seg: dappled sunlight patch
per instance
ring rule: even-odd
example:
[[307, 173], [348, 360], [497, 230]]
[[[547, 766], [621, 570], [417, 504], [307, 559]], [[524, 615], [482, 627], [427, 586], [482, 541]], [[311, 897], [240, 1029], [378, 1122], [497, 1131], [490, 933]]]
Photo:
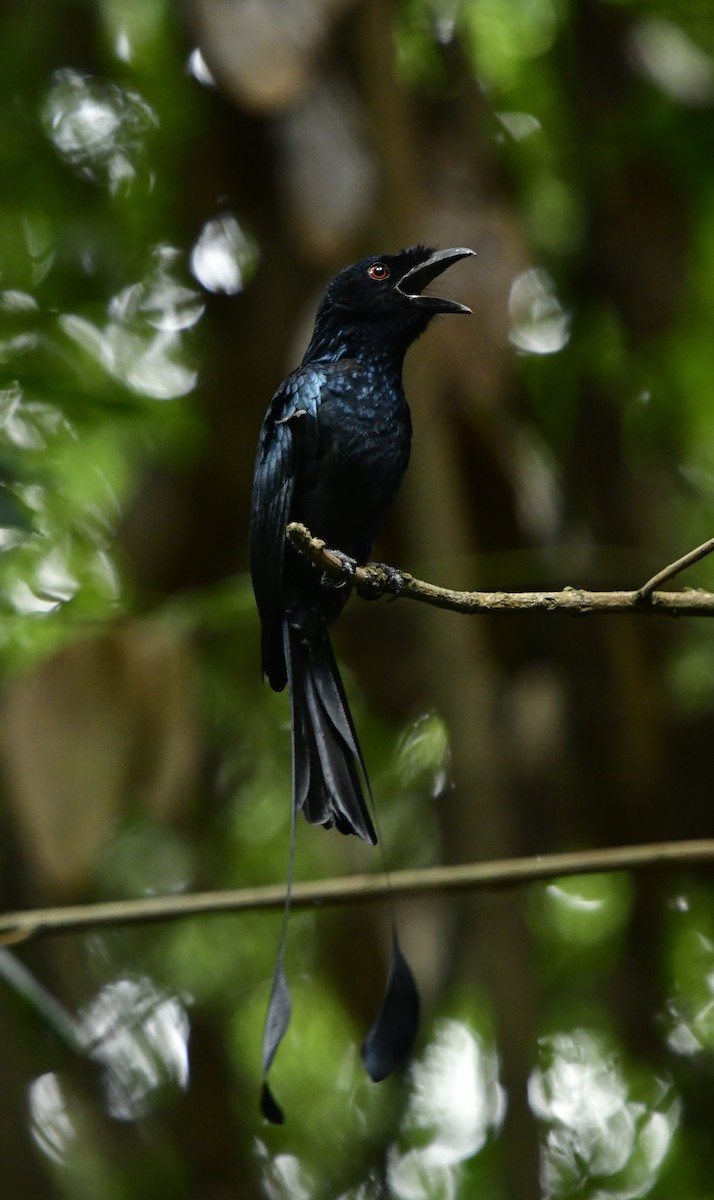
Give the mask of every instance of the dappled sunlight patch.
[[42, 1153], [59, 1166], [63, 1163], [68, 1149], [75, 1140], [76, 1133], [59, 1077], [54, 1073], [45, 1073], [32, 1081], [28, 1090], [31, 1135]]
[[135, 91], [66, 68], [56, 71], [42, 110], [42, 117], [45, 130], [63, 159], [84, 177], [105, 185], [114, 194], [130, 185], [136, 177], [139, 159], [147, 132], [159, 122], [150, 105]]
[[59, 601], [45, 598], [37, 594], [23, 579], [16, 579], [9, 584], [6, 591], [6, 600], [18, 616], [36, 616], [56, 612], [59, 607]]
[[316, 1179], [308, 1173], [303, 1162], [294, 1154], [280, 1153], [271, 1158], [262, 1143], [257, 1143], [258, 1154], [265, 1164], [262, 1176], [262, 1186], [268, 1200], [311, 1200], [315, 1193]]
[[160, 991], [147, 977], [126, 977], [104, 985], [96, 997], [80, 1016], [78, 1026], [80, 1041], [89, 1056], [102, 1065], [107, 1110], [117, 1120], [134, 1121], [143, 1117], [151, 1110], [157, 1091], [168, 1084], [185, 1090], [189, 1077], [188, 1036], [189, 1020], [184, 1001]]
[[508, 134], [514, 141], [519, 142], [538, 133], [542, 133], [542, 125], [538, 118], [531, 113], [515, 111], [509, 111], [504, 110], [494, 114]]
[[195, 46], [187, 58], [186, 68], [189, 74], [199, 83], [206, 87], [216, 88], [216, 83], [214, 78], [199, 47]]
[[0, 292], [0, 311], [7, 314], [26, 314], [39, 311], [39, 306], [34, 296], [26, 292], [14, 289], [10, 289]]
[[635, 23], [628, 38], [630, 59], [635, 68], [672, 99], [684, 104], [709, 107], [714, 101], [714, 58], [698, 45], [679, 25], [662, 17], [652, 15]]
[[[67, 488], [59, 488], [57, 477], [50, 483], [13, 480], [7, 485], [8, 501], [20, 505], [11, 525], [0, 529], [0, 552], [13, 551], [4, 560], [4, 594], [6, 606], [21, 617], [56, 613], [80, 596], [90, 607], [112, 605], [119, 599], [121, 587], [118, 571], [110, 550], [113, 543], [112, 519], [116, 519], [117, 499], [110, 477], [111, 465], [102, 463], [98, 444], [95, 461], [86, 462], [89, 440], [79, 445], [74, 428], [51, 406], [23, 404], [8, 419], [3, 433], [14, 443], [25, 442], [25, 449], [45, 450], [45, 461], [63, 449], [63, 466], [67, 473]], [[77, 458], [77, 471], [71, 470]]]
[[675, 897], [670, 905], [668, 962], [670, 974], [669, 992], [662, 1017], [667, 1045], [677, 1055], [688, 1057], [704, 1054], [710, 1055], [714, 1049], [714, 925], [710, 898], [704, 890], [692, 888], [689, 892]]
[[455, 1200], [457, 1193], [457, 1180], [455, 1168], [448, 1164], [432, 1160], [428, 1148], [414, 1148], [401, 1155], [392, 1147], [388, 1157], [388, 1173], [390, 1193], [399, 1200]]
[[29, 293], [14, 289], [0, 292], [0, 313], [4, 336], [0, 340], [0, 363], [9, 362], [18, 359], [36, 349], [40, 342], [39, 334], [33, 326], [40, 307], [34, 297]]
[[450, 753], [448, 730], [445, 721], [437, 713], [424, 713], [409, 726], [400, 737], [396, 752], [396, 770], [403, 783], [407, 786], [419, 785], [427, 787], [430, 795], [435, 799], [443, 792], [447, 784]]
[[154, 399], [167, 400], [186, 394], [194, 388], [198, 374], [176, 358], [177, 347], [175, 336], [162, 330], [152, 334], [129, 329], [117, 323], [110, 323], [102, 330], [83, 318], [68, 314], [60, 318], [61, 327], [73, 340], [105, 367], [108, 373], [134, 391]]
[[168, 333], [176, 333], [194, 326], [204, 313], [204, 304], [196, 291], [178, 283], [171, 270], [181, 257], [180, 252], [170, 245], [160, 244], [152, 248], [151, 265], [144, 279], [128, 286], [111, 298], [108, 307], [109, 315], [112, 320], [126, 325], [134, 321], [144, 321], [155, 329]]
[[27, 399], [19, 382], [13, 381], [0, 390], [0, 439], [8, 445], [20, 450], [45, 450], [55, 438], [63, 435], [76, 436], [68, 419], [57, 407], [47, 402]]
[[71, 544], [66, 540], [56, 545], [47, 555], [39, 561], [36, 573], [36, 580], [43, 595], [60, 602], [65, 602], [71, 599], [76, 593], [80, 586], [80, 581], [77, 574], [71, 567]]
[[22, 233], [22, 240], [30, 260], [29, 281], [33, 286], [38, 286], [45, 278], [52, 268], [55, 258], [54, 240], [48, 217], [45, 213], [37, 211], [31, 214], [23, 213], [21, 225]]
[[241, 292], [256, 270], [258, 261], [258, 249], [256, 241], [243, 230], [235, 214], [228, 212], [206, 221], [191, 252], [190, 259], [191, 270], [198, 282], [209, 291], [231, 295]]
[[532, 1074], [528, 1090], [532, 1109], [545, 1126], [542, 1173], [546, 1196], [567, 1196], [581, 1184], [584, 1175], [607, 1188], [608, 1197], [626, 1200], [645, 1195], [655, 1183], [681, 1117], [681, 1105], [671, 1082], [653, 1074], [633, 1082], [621, 1056], [603, 1036], [585, 1027], [543, 1038], [540, 1044], [541, 1066]]
[[412, 1071], [412, 1093], [404, 1129], [411, 1132], [431, 1130], [430, 1154], [433, 1159], [448, 1164], [460, 1161], [478, 1152], [484, 1144], [489, 1133], [500, 1125], [505, 1111], [505, 1094], [498, 1080], [498, 1060], [494, 1048], [462, 1021], [450, 1019], [438, 1022], [429, 1046]]
[[590, 948], [607, 941], [627, 928], [632, 904], [632, 882], [625, 873], [597, 873], [588, 875], [573, 876], [556, 879], [533, 890], [532, 912], [539, 935], [572, 947]]
[[[101, 1067], [107, 1112], [115, 1120], [130, 1122], [140, 1120], [154, 1109], [158, 1095], [168, 1086], [185, 1090], [189, 1081], [188, 1041], [189, 1021], [184, 1002], [159, 990], [148, 977], [127, 977], [105, 984], [79, 1017], [76, 1024], [78, 1046]], [[49, 1072], [34, 1078], [28, 1089], [29, 1125], [32, 1136], [42, 1153], [58, 1166], [76, 1166], [79, 1159], [86, 1155], [89, 1113], [58, 1074]]]
[[509, 312], [511, 324], [509, 339], [520, 351], [530, 354], [546, 355], [559, 352], [567, 345], [570, 335], [571, 315], [563, 308], [556, 294], [554, 281], [544, 268], [530, 268], [517, 276], [512, 282], [509, 300]]
[[196, 324], [204, 313], [204, 306], [197, 292], [179, 283], [172, 272], [179, 253], [168, 245], [156, 245], [153, 250], [151, 263], [144, 279], [126, 287], [111, 298], [107, 306], [109, 320], [102, 326], [80, 315], [65, 312], [59, 318], [59, 325], [66, 335], [113, 378], [133, 391], [153, 399], [168, 400], [184, 395], [194, 389], [198, 372], [185, 360], [182, 334]]
[[394, 1145], [389, 1152], [388, 1175], [391, 1192], [401, 1200], [429, 1200], [431, 1196], [447, 1197], [456, 1196], [459, 1179], [459, 1164], [477, 1154], [502, 1122], [505, 1110], [505, 1094], [498, 1080], [498, 1062], [495, 1050], [463, 1021], [443, 1020], [437, 1024], [429, 1046], [411, 1071], [412, 1093], [402, 1127], [402, 1138], [412, 1144], [405, 1152]]

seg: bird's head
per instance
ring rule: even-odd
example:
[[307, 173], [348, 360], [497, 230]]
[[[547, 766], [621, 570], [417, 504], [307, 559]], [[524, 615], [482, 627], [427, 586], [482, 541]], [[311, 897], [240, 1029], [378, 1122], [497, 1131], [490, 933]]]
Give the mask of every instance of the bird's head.
[[366, 342], [392, 342], [405, 350], [412, 341], [420, 335], [434, 316], [441, 313], [472, 313], [468, 307], [458, 302], [427, 293], [423, 290], [450, 266], [476, 252], [466, 248], [438, 250], [418, 245], [392, 254], [370, 256], [343, 270], [333, 278], [327, 288], [317, 314], [315, 333], [311, 347], [318, 344], [323, 347], [330, 336], [337, 337], [342, 333]]

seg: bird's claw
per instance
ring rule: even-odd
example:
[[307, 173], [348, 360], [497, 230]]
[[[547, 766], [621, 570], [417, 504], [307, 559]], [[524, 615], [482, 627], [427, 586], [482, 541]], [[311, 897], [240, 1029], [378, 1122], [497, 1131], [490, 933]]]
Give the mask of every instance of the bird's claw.
[[335, 577], [324, 571], [321, 578], [321, 585], [327, 588], [338, 589], [351, 585], [354, 578], [355, 572], [357, 565], [357, 561], [341, 551], [331, 549], [327, 552], [335, 558], [339, 560], [341, 567], [341, 573], [340, 577]]
[[395, 598], [399, 595], [405, 583], [404, 576], [395, 568], [387, 564], [381, 563], [376, 563], [375, 565], [379, 570], [382, 576], [382, 581], [385, 588]]
[[359, 586], [359, 594], [365, 599], [377, 599], [388, 592], [390, 600], [396, 599], [405, 584], [405, 576], [393, 567], [385, 563], [371, 562], [367, 566], [370, 573], [369, 583], [364, 583]]

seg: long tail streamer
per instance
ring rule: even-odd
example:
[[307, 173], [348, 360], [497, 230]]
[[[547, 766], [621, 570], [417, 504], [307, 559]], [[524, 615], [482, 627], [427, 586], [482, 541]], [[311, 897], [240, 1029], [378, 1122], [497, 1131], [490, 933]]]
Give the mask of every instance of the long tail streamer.
[[[391, 955], [386, 987], [378, 1013], [363, 1042], [362, 1059], [366, 1071], [374, 1082], [382, 1081], [401, 1065], [410, 1054], [418, 1032], [420, 1012], [420, 1001], [416, 982], [399, 943], [394, 902], [390, 899], [391, 939]], [[289, 1028], [292, 1010], [292, 1003], [285, 967], [288, 922], [294, 871], [297, 805], [293, 796], [287, 885], [278, 952], [263, 1031], [261, 1109], [264, 1117], [273, 1124], [283, 1124], [285, 1115], [269, 1087], [268, 1076], [278, 1050]], [[291, 661], [287, 622], [284, 631], [288, 681], [292, 696]], [[301, 735], [293, 720], [292, 768], [294, 781], [296, 777], [296, 737]], [[389, 876], [381, 838], [379, 842], [384, 873]], [[365, 771], [367, 790], [378, 829], [374, 803]], [[354, 750], [362, 766], [361, 754], [355, 737]]]

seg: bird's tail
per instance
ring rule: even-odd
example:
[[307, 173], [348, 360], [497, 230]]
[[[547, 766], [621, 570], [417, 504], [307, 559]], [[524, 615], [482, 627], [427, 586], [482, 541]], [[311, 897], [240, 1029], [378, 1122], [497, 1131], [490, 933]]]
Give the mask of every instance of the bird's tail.
[[298, 618], [285, 616], [283, 629], [284, 647], [291, 701], [293, 750], [293, 798], [296, 809], [302, 810], [309, 823], [335, 827], [343, 834], [354, 834], [374, 845], [377, 838], [366, 804], [365, 793], [370, 796], [369, 783], [345, 693], [324, 620], [315, 613], [303, 614]]

